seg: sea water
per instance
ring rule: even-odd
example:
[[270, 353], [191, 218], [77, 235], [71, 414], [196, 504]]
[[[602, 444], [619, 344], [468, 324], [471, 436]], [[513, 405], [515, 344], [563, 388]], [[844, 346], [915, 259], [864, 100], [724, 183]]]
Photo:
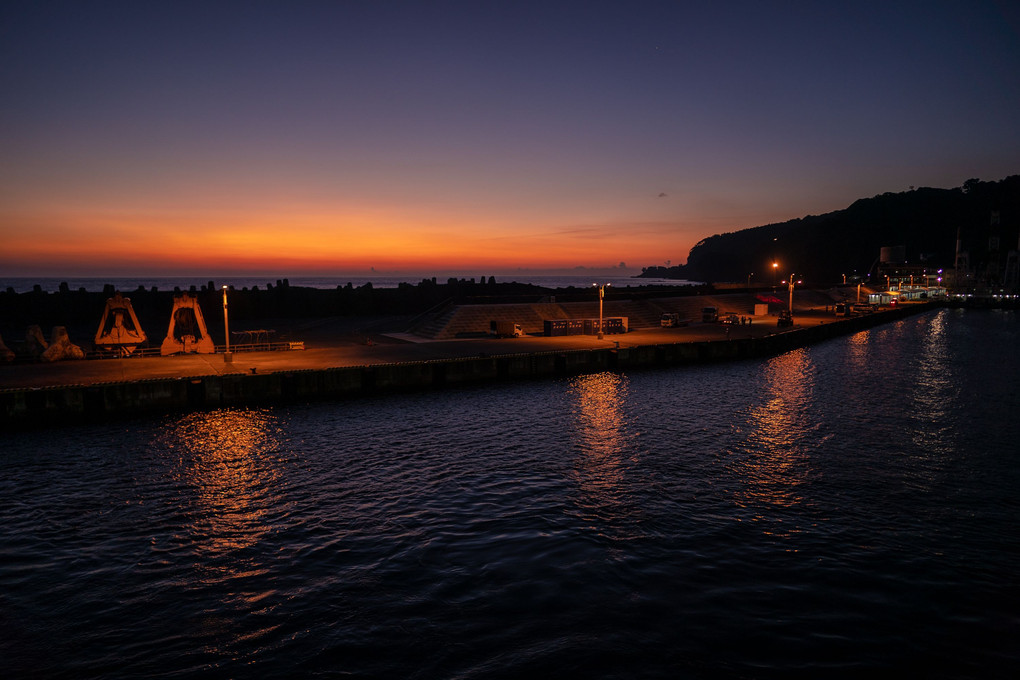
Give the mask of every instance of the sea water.
[[1020, 658], [1020, 531], [1018, 313], [941, 309], [765, 360], [498, 385], [369, 399], [258, 409], [231, 409], [3, 436], [0, 448], [0, 660], [6, 678], [334, 678], [561, 678], [866, 677], [884, 670], [924, 677], [1012, 677]]

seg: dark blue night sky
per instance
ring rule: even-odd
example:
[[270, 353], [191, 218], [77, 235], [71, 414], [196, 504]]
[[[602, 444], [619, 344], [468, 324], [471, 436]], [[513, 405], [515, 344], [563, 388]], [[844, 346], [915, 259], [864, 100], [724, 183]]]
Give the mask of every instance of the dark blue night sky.
[[[693, 243], [712, 234], [843, 208], [860, 197], [917, 186], [954, 187], [972, 177], [993, 180], [1017, 173], [1020, 156], [1020, 13], [1014, 3], [977, 1], [836, 3], [538, 2], [55, 3], [7, 2], [0, 11], [0, 238], [0, 266], [12, 274], [181, 270], [196, 266], [257, 270], [272, 260], [298, 271], [588, 267], [682, 262]], [[188, 234], [201, 233], [208, 252], [187, 254]]]

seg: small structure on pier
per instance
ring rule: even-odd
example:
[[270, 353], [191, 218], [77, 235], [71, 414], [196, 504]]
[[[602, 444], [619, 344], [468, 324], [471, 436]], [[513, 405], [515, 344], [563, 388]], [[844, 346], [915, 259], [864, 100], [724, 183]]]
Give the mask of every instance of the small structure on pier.
[[102, 319], [96, 334], [95, 343], [96, 348], [105, 351], [115, 351], [123, 356], [128, 356], [141, 344], [146, 341], [146, 335], [141, 328], [132, 306], [129, 298], [125, 298], [118, 292], [107, 300]]
[[201, 309], [196, 298], [186, 292], [179, 296], [175, 296], [173, 309], [167, 335], [162, 344], [160, 352], [163, 356], [181, 353], [206, 353], [211, 354], [215, 352], [215, 347], [206, 327]]

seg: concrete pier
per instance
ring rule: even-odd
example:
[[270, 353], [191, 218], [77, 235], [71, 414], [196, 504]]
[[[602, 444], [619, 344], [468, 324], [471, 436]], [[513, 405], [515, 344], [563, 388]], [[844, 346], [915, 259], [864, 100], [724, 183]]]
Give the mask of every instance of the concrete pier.
[[592, 338], [530, 338], [526, 340], [478, 340], [419, 345], [408, 344], [346, 352], [346, 359], [334, 352], [275, 352], [273, 356], [237, 355], [232, 365], [191, 356], [71, 362], [40, 375], [30, 373], [36, 365], [6, 366], [0, 369], [0, 430], [105, 421], [118, 418], [193, 410], [339, 399], [404, 391], [441, 389], [477, 383], [561, 377], [606, 371], [620, 372], [703, 363], [766, 357], [896, 320], [933, 308], [931, 304], [915, 304], [853, 318], [822, 317], [778, 333], [774, 324], [728, 328], [707, 324], [687, 329], [645, 330], [599, 340]]

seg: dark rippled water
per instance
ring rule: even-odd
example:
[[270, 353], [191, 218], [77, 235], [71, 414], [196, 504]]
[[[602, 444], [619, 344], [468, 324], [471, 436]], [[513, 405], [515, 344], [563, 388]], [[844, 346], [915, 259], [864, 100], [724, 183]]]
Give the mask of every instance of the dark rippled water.
[[5, 677], [679, 678], [716, 677], [862, 677], [888, 669], [920, 677], [1014, 677], [1020, 628], [1019, 369], [1017, 313], [942, 310], [763, 361], [497, 386], [361, 401], [258, 410], [228, 410], [119, 424], [3, 436], [0, 458], [0, 651]]

